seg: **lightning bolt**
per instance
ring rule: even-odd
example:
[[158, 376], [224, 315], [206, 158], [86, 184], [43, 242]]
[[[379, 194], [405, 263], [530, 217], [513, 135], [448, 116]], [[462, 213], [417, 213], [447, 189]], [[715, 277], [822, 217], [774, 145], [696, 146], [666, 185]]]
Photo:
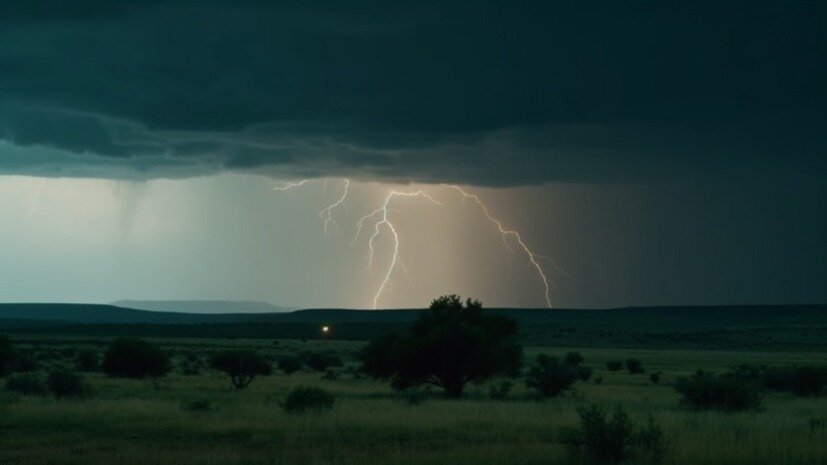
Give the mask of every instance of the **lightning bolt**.
[[[376, 242], [386, 230], [393, 243], [390, 262], [382, 277], [382, 280], [372, 300], [372, 308], [377, 310], [379, 300], [388, 287], [391, 279], [398, 267], [407, 275], [407, 270], [400, 258], [400, 238], [396, 227], [390, 217], [390, 213], [399, 211], [389, 208], [394, 198], [419, 198], [437, 206], [445, 206], [425, 190], [407, 192], [391, 190], [385, 197], [381, 206], [360, 218], [356, 224], [356, 231], [350, 246], [355, 246], [366, 223], [373, 218], [378, 218], [373, 225], [373, 232], [368, 240], [367, 269], [373, 271]], [[548, 308], [552, 308], [550, 281], [541, 261], [546, 261], [559, 272], [564, 273], [550, 257], [537, 254], [525, 243], [519, 231], [506, 228], [502, 222], [491, 214], [487, 205], [475, 194], [469, 193], [457, 185], [443, 184], [441, 185], [456, 191], [461, 195], [462, 202], [473, 201], [480, 209], [486, 219], [495, 225], [501, 236], [502, 242], [509, 252], [516, 253], [515, 246], [525, 254], [543, 285], [545, 302]], [[338, 225], [333, 216], [333, 211], [344, 204], [350, 190], [350, 179], [343, 179], [343, 187], [341, 195], [337, 200], [320, 211], [318, 216], [324, 220], [323, 227], [329, 238], [332, 230], [338, 230]], [[288, 182], [281, 186], [273, 187], [275, 191], [285, 191], [300, 187], [311, 180], [305, 179], [300, 181]]]
[[375, 247], [374, 249], [375, 240], [381, 235], [382, 229], [387, 229], [390, 233], [393, 243], [393, 252], [391, 257], [391, 261], [385, 273], [382, 281], [374, 296], [372, 308], [377, 309], [379, 299], [387, 286], [398, 264], [405, 271], [405, 267], [401, 263], [399, 257], [399, 236], [395, 226], [391, 221], [389, 217], [390, 208], [389, 207], [391, 201], [394, 197], [421, 198], [437, 206], [445, 206], [425, 191], [403, 192], [393, 190], [388, 193], [381, 207], [364, 216], [358, 221], [356, 234], [352, 243], [353, 245], [357, 241], [364, 223], [369, 219], [379, 215], [381, 219], [374, 224], [374, 231], [369, 240], [368, 266], [372, 270]]
[[332, 216], [333, 209], [343, 205], [349, 191], [350, 179], [344, 179], [343, 190], [341, 197], [335, 202], [326, 207], [319, 213], [319, 217], [324, 219], [324, 223], [323, 227], [326, 234], [330, 237], [330, 225], [334, 226], [334, 229], [338, 230], [338, 225]]
[[502, 222], [491, 215], [486, 204], [475, 194], [470, 194], [457, 185], [451, 185], [443, 184], [443, 186], [453, 189], [459, 192], [462, 196], [463, 201], [470, 199], [476, 203], [480, 208], [485, 217], [496, 226], [509, 250], [513, 251], [508, 243], [506, 239], [510, 236], [516, 244], [527, 256], [531, 264], [535, 269], [544, 287], [544, 295], [547, 307], [551, 308], [551, 304], [549, 280], [539, 260], [548, 260], [557, 269], [561, 271], [551, 258], [534, 253], [525, 243], [518, 231], [505, 228]]
[[33, 195], [31, 204], [27, 214], [27, 218], [31, 218], [35, 213], [38, 207], [39, 203], [39, 199], [42, 192], [44, 188], [46, 181], [45, 177], [40, 181]]
[[311, 180], [306, 179], [296, 182], [288, 182], [281, 186], [274, 186], [271, 190], [278, 191], [285, 191], [293, 189], [302, 186]]

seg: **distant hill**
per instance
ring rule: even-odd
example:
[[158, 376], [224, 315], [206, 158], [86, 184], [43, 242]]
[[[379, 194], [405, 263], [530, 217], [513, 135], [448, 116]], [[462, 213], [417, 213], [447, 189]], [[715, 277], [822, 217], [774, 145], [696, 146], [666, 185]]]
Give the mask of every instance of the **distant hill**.
[[282, 313], [296, 310], [296, 308], [282, 307], [263, 302], [247, 301], [194, 300], [173, 300], [169, 301], [157, 300], [122, 300], [110, 304], [119, 307], [160, 312], [192, 313], [203, 314], [252, 313]]
[[[518, 323], [518, 339], [526, 345], [569, 347], [615, 347], [758, 350], [810, 350], [827, 351], [827, 305], [774, 305], [768, 306], [644, 307], [597, 310], [547, 309], [490, 309], [513, 319]], [[23, 334], [210, 338], [309, 339], [319, 337], [320, 325], [332, 325], [336, 339], [366, 340], [393, 330], [404, 329], [417, 319], [421, 310], [380, 310], [316, 309], [267, 313], [227, 313], [215, 314], [151, 311], [108, 305], [52, 304], [0, 304], [0, 332]]]

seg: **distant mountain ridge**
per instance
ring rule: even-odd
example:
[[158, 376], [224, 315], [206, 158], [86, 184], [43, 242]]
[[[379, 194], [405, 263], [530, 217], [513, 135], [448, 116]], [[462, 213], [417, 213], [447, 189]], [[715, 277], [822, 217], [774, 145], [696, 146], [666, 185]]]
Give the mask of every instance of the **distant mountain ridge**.
[[[548, 309], [487, 309], [493, 313], [514, 318], [518, 326], [517, 340], [526, 345], [567, 347], [655, 348], [777, 350], [806, 350], [827, 351], [827, 305], [768, 305], [764, 306], [716, 306], [634, 307], [598, 310]], [[362, 341], [407, 328], [418, 318], [423, 309], [391, 310], [309, 309], [289, 312], [216, 314], [153, 311], [105, 305], [69, 304], [0, 304], [0, 333], [24, 335], [60, 335], [64, 336], [198, 338], [288, 339], [319, 339], [321, 326], [332, 326], [335, 339]]]
[[[415, 320], [422, 309], [368, 310], [338, 309], [310, 309], [270, 312], [192, 313], [181, 311], [164, 311], [130, 308], [117, 305], [45, 303], [0, 303], [0, 320], [14, 320], [17, 327], [25, 321], [48, 321], [59, 324], [202, 324], [241, 323], [279, 323], [352, 322], [367, 323], [392, 322], [407, 323]], [[569, 324], [610, 327], [619, 324], [625, 325], [634, 324], [648, 327], [681, 326], [708, 326], [712, 320], [718, 326], [827, 323], [827, 305], [746, 305], [742, 306], [688, 306], [632, 307], [594, 310], [576, 309], [561, 309], [493, 308], [488, 310], [514, 318], [518, 323]]]
[[266, 302], [250, 301], [204, 300], [120, 300], [110, 304], [114, 306], [142, 310], [161, 312], [208, 314], [249, 313], [282, 313], [297, 310], [297, 308], [276, 306]]

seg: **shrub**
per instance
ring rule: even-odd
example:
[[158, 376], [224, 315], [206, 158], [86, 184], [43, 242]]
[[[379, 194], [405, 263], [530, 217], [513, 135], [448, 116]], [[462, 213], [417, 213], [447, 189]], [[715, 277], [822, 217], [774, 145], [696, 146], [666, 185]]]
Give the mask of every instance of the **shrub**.
[[318, 412], [331, 409], [334, 405], [335, 399], [332, 394], [320, 388], [304, 386], [298, 386], [291, 391], [283, 402], [280, 403], [283, 410], [289, 414], [300, 414], [309, 411], [313, 411]]
[[9, 376], [6, 382], [5, 387], [6, 390], [29, 396], [44, 396], [48, 394], [48, 388], [46, 382], [40, 374], [34, 373], [23, 373]]
[[576, 366], [575, 370], [577, 378], [583, 381], [588, 381], [591, 377], [593, 373], [592, 368], [585, 366]]
[[645, 372], [645, 368], [640, 360], [633, 358], [629, 358], [625, 364], [627, 369], [629, 373], [634, 374], [640, 374]]
[[99, 357], [98, 352], [92, 349], [85, 349], [78, 352], [75, 357], [75, 365], [78, 370], [84, 372], [93, 372], [99, 370]]
[[202, 399], [198, 399], [194, 400], [182, 400], [180, 403], [180, 409], [185, 411], [198, 412], [205, 412], [209, 411], [213, 408], [211, 404], [208, 400]]
[[18, 351], [13, 365], [13, 371], [19, 373], [28, 373], [38, 371], [39, 367], [38, 361], [36, 360], [31, 351]]
[[594, 383], [599, 385], [600, 384], [603, 382], [603, 376], [601, 375], [597, 376], [593, 379]]
[[246, 387], [259, 375], [268, 375], [272, 373], [272, 368], [269, 362], [254, 351], [246, 350], [226, 350], [215, 353], [211, 358], [210, 363], [211, 367], [229, 375], [232, 383], [238, 390]]
[[802, 367], [775, 368], [767, 370], [764, 374], [764, 385], [770, 389], [780, 391], [788, 391], [799, 396], [818, 396], [824, 394], [827, 386], [827, 367], [802, 366]]
[[313, 370], [319, 372], [323, 372], [329, 368], [334, 367], [343, 367], [343, 361], [338, 353], [331, 351], [325, 352], [308, 352], [303, 355], [304, 363]]
[[412, 406], [414, 405], [418, 405], [434, 397], [434, 393], [428, 388], [423, 389], [418, 387], [414, 387], [400, 391], [401, 398], [405, 401], [405, 403]]
[[827, 368], [822, 367], [820, 368], [809, 366], [795, 368], [793, 375], [791, 386], [791, 391], [798, 396], [818, 396], [825, 393], [825, 385], [827, 385]]
[[339, 377], [340, 373], [338, 370], [330, 369], [330, 368], [326, 370], [322, 376], [322, 379], [329, 380], [337, 380]]
[[576, 368], [567, 363], [560, 362], [559, 359], [542, 354], [536, 357], [536, 362], [529, 370], [526, 381], [528, 387], [536, 389], [542, 396], [549, 397], [556, 397], [571, 386], [577, 379], [577, 373]]
[[290, 375], [302, 369], [304, 365], [303, 361], [299, 357], [292, 355], [284, 355], [278, 358], [278, 366], [285, 374]]
[[111, 343], [104, 357], [103, 370], [107, 375], [113, 377], [136, 378], [160, 377], [166, 375], [170, 369], [169, 358], [158, 348], [140, 339], [117, 339]]
[[58, 400], [65, 397], [79, 397], [86, 393], [87, 390], [82, 378], [78, 373], [66, 368], [58, 368], [50, 371], [47, 380], [48, 389]]
[[0, 335], [0, 376], [6, 376], [12, 371], [16, 358], [16, 354], [14, 348], [9, 339], [5, 336]]
[[573, 366], [577, 366], [581, 364], [584, 360], [583, 356], [578, 352], [570, 352], [565, 355], [564, 362]]
[[755, 383], [739, 379], [733, 376], [716, 376], [710, 373], [699, 372], [689, 378], [680, 378], [674, 387], [682, 396], [681, 403], [695, 409], [714, 409], [726, 411], [735, 411], [754, 410], [760, 407], [761, 402], [760, 387]]
[[608, 463], [615, 464], [631, 458], [641, 461], [657, 461], [666, 448], [666, 438], [661, 428], [650, 418], [647, 424], [642, 427], [637, 426], [619, 405], [610, 418], [605, 410], [595, 405], [578, 407], [577, 411], [581, 424], [577, 429], [564, 430], [562, 440], [574, 455], [583, 455], [588, 462], [604, 464]]
[[620, 361], [608, 361], [606, 365], [608, 370], [614, 372], [621, 370], [624, 364]]
[[513, 387], [513, 382], [507, 379], [503, 379], [498, 382], [492, 383], [489, 387], [489, 396], [493, 399], [498, 400], [502, 400], [507, 399]]
[[654, 384], [658, 384], [660, 380], [661, 373], [659, 372], [652, 372], [654, 373], [650, 373], [649, 376], [650, 381]]
[[178, 371], [183, 375], [187, 376], [198, 375], [206, 366], [203, 360], [195, 354], [189, 353], [179, 362], [178, 367]]

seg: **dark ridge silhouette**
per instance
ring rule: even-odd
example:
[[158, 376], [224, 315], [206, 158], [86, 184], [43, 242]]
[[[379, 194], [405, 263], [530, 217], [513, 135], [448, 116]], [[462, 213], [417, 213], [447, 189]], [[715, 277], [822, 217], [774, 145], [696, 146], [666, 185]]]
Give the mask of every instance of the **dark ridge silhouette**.
[[208, 314], [249, 313], [275, 313], [293, 311], [297, 308], [281, 307], [264, 302], [252, 301], [199, 300], [123, 300], [110, 303], [118, 307], [161, 312]]
[[[827, 350], [827, 305], [769, 305], [765, 306], [718, 306], [632, 307], [600, 310], [546, 309], [491, 309], [486, 311], [507, 316], [517, 321], [519, 342], [530, 345], [568, 347], [615, 347], [717, 349]], [[333, 325], [337, 340], [367, 340], [387, 332], [406, 328], [418, 318], [421, 309], [391, 310], [309, 309], [283, 313], [196, 314], [138, 310], [107, 305], [57, 304], [0, 304], [0, 333], [18, 334], [157, 337], [283, 339], [319, 339], [321, 325]]]

